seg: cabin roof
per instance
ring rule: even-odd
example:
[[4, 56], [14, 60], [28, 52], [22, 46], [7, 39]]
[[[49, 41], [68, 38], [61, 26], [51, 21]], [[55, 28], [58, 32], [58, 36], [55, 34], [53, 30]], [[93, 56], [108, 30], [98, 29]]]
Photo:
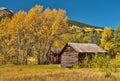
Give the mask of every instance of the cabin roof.
[[95, 44], [85, 43], [67, 43], [63, 49], [60, 54], [61, 55], [66, 48], [68, 46], [72, 47], [76, 52], [81, 53], [106, 53], [108, 51], [106, 51], [102, 48]]
[[95, 52], [93, 53], [102, 52], [106, 52], [104, 49], [95, 44], [83, 43], [68, 43], [68, 45], [69, 45], [76, 51], [80, 53], [84, 52], [88, 53], [92, 53]]

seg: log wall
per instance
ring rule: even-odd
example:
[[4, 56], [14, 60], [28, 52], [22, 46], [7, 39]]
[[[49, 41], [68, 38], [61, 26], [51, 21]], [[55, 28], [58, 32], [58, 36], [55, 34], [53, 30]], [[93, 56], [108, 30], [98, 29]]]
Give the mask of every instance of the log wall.
[[72, 68], [74, 64], [78, 61], [78, 54], [75, 50], [74, 52], [74, 49], [69, 46], [67, 46], [63, 53], [61, 57], [61, 66], [65, 68]]

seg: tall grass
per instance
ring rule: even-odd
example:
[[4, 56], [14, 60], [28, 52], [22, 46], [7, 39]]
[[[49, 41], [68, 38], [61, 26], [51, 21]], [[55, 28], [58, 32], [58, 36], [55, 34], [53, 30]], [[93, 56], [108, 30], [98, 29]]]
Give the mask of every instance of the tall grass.
[[119, 69], [118, 72], [114, 74], [115, 75], [109, 78], [105, 78], [103, 74], [104, 73], [99, 70], [101, 69], [95, 68], [96, 69], [90, 68], [89, 68], [73, 69], [75, 68], [71, 69], [69, 69], [61, 68], [60, 65], [30, 65], [20, 66], [11, 65], [7, 65], [3, 66], [0, 66], [0, 81], [120, 81], [119, 75], [120, 77]]

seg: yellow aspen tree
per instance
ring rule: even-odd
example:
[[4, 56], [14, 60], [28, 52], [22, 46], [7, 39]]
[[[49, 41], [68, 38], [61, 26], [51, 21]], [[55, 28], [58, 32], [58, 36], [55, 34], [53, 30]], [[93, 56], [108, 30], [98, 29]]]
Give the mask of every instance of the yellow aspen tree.
[[113, 31], [108, 27], [104, 28], [104, 32], [103, 30], [101, 41], [100, 39], [101, 44], [100, 44], [102, 48], [103, 48], [108, 51], [109, 55], [112, 59], [113, 56], [114, 58], [116, 54], [115, 53], [115, 49], [114, 38]]
[[45, 63], [47, 61], [47, 57], [46, 57], [48, 54], [55, 40], [58, 36], [60, 34], [64, 32], [65, 30], [66, 32], [65, 27], [67, 27], [67, 21], [66, 12], [63, 10], [58, 10], [54, 9], [52, 10], [48, 8], [44, 10], [46, 11], [44, 11], [42, 10], [42, 6], [37, 5], [31, 9], [28, 13], [26, 19], [26, 23], [30, 23], [26, 25], [28, 26], [27, 27], [30, 29], [30, 33], [32, 33], [31, 38], [34, 41], [32, 41], [34, 45], [33, 46], [35, 54], [37, 57], [38, 64]]
[[2, 62], [4, 63], [9, 61], [10, 63], [10, 60], [8, 58], [12, 56], [9, 54], [9, 50], [10, 44], [9, 45], [10, 39], [10, 35], [8, 34], [7, 29], [8, 23], [9, 23], [11, 19], [7, 17], [3, 19], [2, 19], [0, 23], [0, 53], [2, 57], [3, 55], [3, 61]]
[[24, 63], [24, 45], [25, 41], [24, 43], [25, 36], [25, 32], [26, 26], [24, 25], [24, 21], [27, 14], [27, 13], [23, 11], [20, 11], [16, 13], [15, 12], [14, 16], [13, 16], [11, 21], [10, 22], [8, 26], [8, 31], [11, 36], [11, 43], [12, 45], [10, 49], [11, 49], [11, 53], [15, 54], [15, 55], [17, 59], [16, 62], [17, 60], [17, 65], [19, 61], [21, 65], [22, 64]]
[[41, 52], [40, 54], [41, 50], [39, 49], [41, 48], [40, 41], [41, 43], [42, 32], [41, 34], [42, 28], [41, 30], [43, 19], [41, 18], [42, 16], [41, 17], [42, 13], [42, 6], [36, 5], [36, 6], [30, 9], [26, 17], [25, 23], [28, 29], [29, 29], [28, 33], [29, 31], [29, 37], [31, 38], [30, 41], [33, 45], [34, 53], [37, 57], [37, 61], [39, 65], [40, 63], [40, 59], [41, 61], [40, 56]]
[[[47, 39], [43, 41], [46, 42], [44, 46], [44, 47], [42, 56], [43, 56], [43, 57], [47, 55], [50, 50], [51, 46], [53, 45], [56, 40], [57, 39], [58, 39], [61, 34], [67, 32], [67, 18], [65, 10], [60, 10], [62, 9], [58, 10], [54, 9], [53, 10], [47, 9], [43, 12], [44, 17], [45, 18], [43, 18], [45, 22], [42, 23], [44, 23], [43, 28], [45, 28], [44, 35], [45, 35], [47, 36], [43, 39]], [[46, 51], [44, 51], [44, 50], [48, 50]]]

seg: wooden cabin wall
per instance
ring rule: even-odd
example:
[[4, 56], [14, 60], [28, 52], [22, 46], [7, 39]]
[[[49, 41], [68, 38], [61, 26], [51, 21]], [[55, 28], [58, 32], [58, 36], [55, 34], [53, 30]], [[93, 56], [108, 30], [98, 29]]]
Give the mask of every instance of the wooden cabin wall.
[[74, 52], [74, 49], [69, 46], [67, 46], [63, 53], [61, 57], [61, 66], [65, 68], [67, 67], [68, 68], [72, 68], [74, 64], [78, 61], [78, 54], [75, 50]]

